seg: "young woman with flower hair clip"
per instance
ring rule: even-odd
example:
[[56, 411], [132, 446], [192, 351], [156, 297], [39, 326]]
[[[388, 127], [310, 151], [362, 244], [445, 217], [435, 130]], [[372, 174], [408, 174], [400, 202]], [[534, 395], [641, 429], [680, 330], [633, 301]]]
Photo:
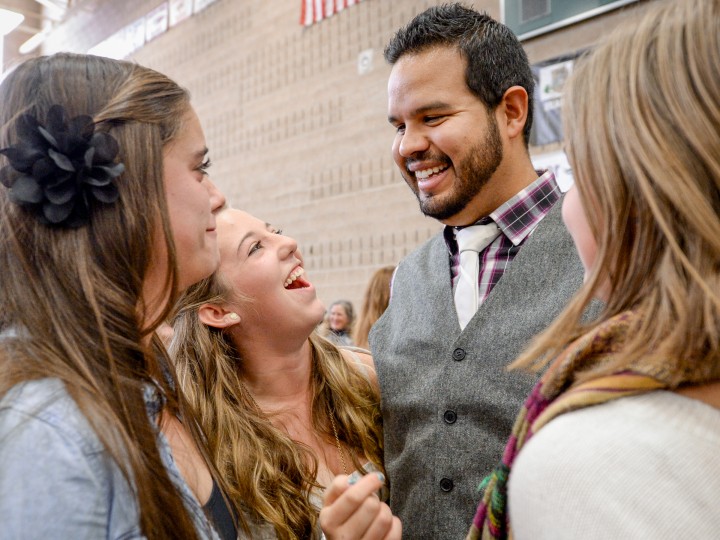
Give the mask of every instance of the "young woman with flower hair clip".
[[[517, 367], [549, 366], [518, 417], [500, 468], [483, 482], [484, 494], [468, 539], [508, 538], [541, 540], [629, 538], [717, 538], [720, 527], [720, 466], [717, 461], [720, 444], [720, 0], [675, 0], [650, 9], [643, 19], [618, 29], [575, 68], [564, 98], [564, 119], [567, 148], [576, 183], [563, 203], [563, 216], [586, 270], [586, 284], [553, 325], [514, 363]], [[598, 320], [584, 324], [581, 313], [595, 295], [607, 302]]]
[[205, 138], [186, 91], [165, 76], [135, 64], [86, 55], [62, 54], [28, 60], [8, 75], [0, 87], [0, 163], [0, 269], [0, 374], [0, 526], [3, 538], [218, 538], [213, 522], [224, 538], [236, 538], [235, 521], [222, 498], [223, 483], [206, 457], [201, 433], [173, 380], [173, 371], [155, 334], [179, 292], [213, 272], [218, 264], [214, 212], [224, 205], [224, 198], [208, 179]]
[[[179, 383], [198, 414], [216, 464], [227, 480], [230, 498], [241, 502], [251, 522], [255, 522], [254, 538], [304, 539], [321, 537], [317, 517], [321, 507], [320, 493], [336, 480], [347, 487], [349, 474], [355, 480], [362, 473], [382, 471], [382, 433], [379, 390], [370, 355], [338, 347], [317, 335], [316, 328], [326, 312], [304, 272], [303, 259], [294, 240], [266, 223], [240, 210], [227, 209], [218, 214], [218, 240], [221, 262], [215, 275], [188, 289], [179, 302], [170, 352], [178, 372]], [[337, 502], [323, 526], [328, 536], [351, 532], [359, 538], [400, 538], [400, 523], [372, 492], [382, 487], [378, 475], [369, 474], [355, 485], [348, 501], [341, 500], [347, 493], [338, 485], [331, 500]], [[349, 507], [366, 505], [357, 512]]]

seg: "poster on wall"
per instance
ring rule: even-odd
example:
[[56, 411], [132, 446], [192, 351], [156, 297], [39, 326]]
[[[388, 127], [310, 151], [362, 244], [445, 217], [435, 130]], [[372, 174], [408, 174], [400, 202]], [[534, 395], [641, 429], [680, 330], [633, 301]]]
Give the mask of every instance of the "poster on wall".
[[169, 26], [172, 27], [183, 21], [191, 16], [193, 11], [193, 0], [169, 0], [168, 4], [169, 6]]
[[574, 60], [568, 60], [551, 64], [539, 68], [539, 80], [540, 100], [546, 110], [554, 110], [560, 108], [564, 85], [572, 72], [574, 64]]
[[164, 2], [159, 6], [148, 13], [145, 17], [145, 37], [147, 42], [148, 42], [167, 31], [168, 27], [168, 3]]
[[531, 66], [531, 71], [535, 80], [533, 125], [530, 136], [530, 146], [541, 146], [562, 141], [563, 139], [561, 112], [563, 88], [572, 71], [576, 59], [583, 51], [579, 51], [559, 57]]
[[119, 30], [87, 51], [90, 54], [117, 59], [127, 58], [151, 40], [167, 31], [170, 26], [174, 26], [191, 17], [193, 13], [205, 8], [217, 0], [168, 0], [135, 21]]

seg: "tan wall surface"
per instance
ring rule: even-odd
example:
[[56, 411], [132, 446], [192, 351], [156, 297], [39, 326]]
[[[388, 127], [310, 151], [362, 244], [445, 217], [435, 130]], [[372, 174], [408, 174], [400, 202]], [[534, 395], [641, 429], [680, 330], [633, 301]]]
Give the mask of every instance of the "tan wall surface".
[[[386, 119], [386, 82], [390, 70], [381, 56], [385, 44], [397, 28], [423, 9], [442, 2], [427, 0], [366, 0], [308, 28], [299, 24], [300, 0], [219, 0], [204, 11], [172, 28], [135, 53], [133, 60], [168, 74], [189, 89], [205, 130], [213, 164], [210, 176], [227, 195], [230, 203], [282, 228], [299, 242], [310, 278], [324, 302], [346, 297], [359, 308], [365, 284], [375, 268], [396, 262], [439, 229], [438, 223], [421, 215], [415, 199], [394, 167], [390, 153], [393, 131]], [[65, 50], [83, 52], [160, 4], [151, 0], [88, 0], [73, 10], [65, 23], [47, 40], [43, 53]], [[532, 63], [589, 46], [622, 19], [637, 16], [652, 0], [530, 40], [525, 44]], [[500, 17], [499, 0], [478, 0], [466, 3]], [[368, 49], [374, 56], [369, 73], [358, 73], [358, 54]]]

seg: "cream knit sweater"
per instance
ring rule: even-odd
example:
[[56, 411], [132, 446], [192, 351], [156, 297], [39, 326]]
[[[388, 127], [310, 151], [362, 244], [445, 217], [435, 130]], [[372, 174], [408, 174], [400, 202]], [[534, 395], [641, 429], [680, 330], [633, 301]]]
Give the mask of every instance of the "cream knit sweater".
[[658, 391], [650, 394], [626, 398], [564, 414], [553, 420], [533, 437], [522, 450], [514, 463], [509, 482], [509, 513], [515, 540], [700, 539], [720, 539], [720, 411], [703, 403], [668, 392]]

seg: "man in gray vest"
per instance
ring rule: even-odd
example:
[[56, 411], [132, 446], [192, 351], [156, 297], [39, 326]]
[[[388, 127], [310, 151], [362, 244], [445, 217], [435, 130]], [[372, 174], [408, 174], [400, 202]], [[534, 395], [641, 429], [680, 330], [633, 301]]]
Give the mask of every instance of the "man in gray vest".
[[389, 120], [396, 130], [392, 152], [403, 177], [416, 196], [422, 212], [445, 224], [445, 229], [400, 262], [393, 280], [391, 304], [369, 335], [382, 392], [386, 468], [391, 490], [390, 507], [403, 521], [404, 538], [464, 539], [479, 501], [478, 483], [499, 461], [514, 420], [536, 377], [505, 369], [535, 334], [547, 327], [582, 283], [582, 270], [572, 242], [561, 221], [561, 193], [551, 172], [534, 171], [527, 148], [532, 116], [533, 81], [526, 54], [510, 30], [488, 16], [456, 4], [429, 8], [396, 33], [384, 52], [392, 68], [389, 83]]

